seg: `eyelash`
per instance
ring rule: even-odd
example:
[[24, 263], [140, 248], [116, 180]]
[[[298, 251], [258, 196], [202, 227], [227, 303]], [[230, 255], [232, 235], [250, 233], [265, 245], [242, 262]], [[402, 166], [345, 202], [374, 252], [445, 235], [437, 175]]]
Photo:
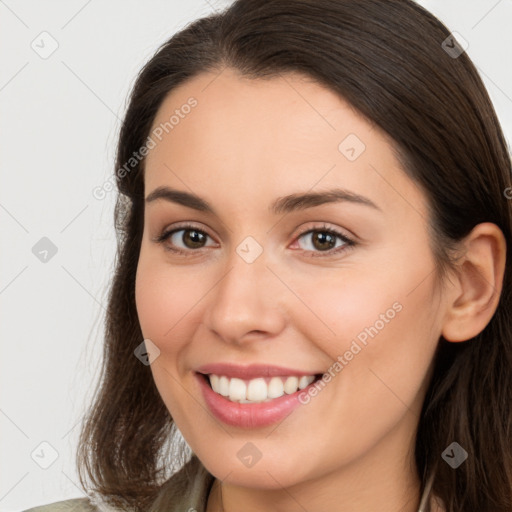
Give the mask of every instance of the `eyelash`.
[[[318, 232], [327, 233], [339, 238], [343, 241], [345, 245], [325, 251], [304, 251], [307, 252], [311, 252], [311, 257], [326, 257], [333, 256], [341, 252], [349, 250], [353, 248], [357, 245], [355, 241], [349, 238], [345, 235], [336, 230], [325, 225], [320, 226], [309, 229], [297, 235], [296, 240], [308, 234]], [[163, 232], [154, 239], [155, 242], [164, 245], [164, 249], [173, 253], [183, 255], [185, 256], [188, 253], [196, 253], [205, 248], [183, 250], [179, 248], [172, 248], [164, 244], [175, 232], [192, 230], [203, 234], [210, 238], [213, 238], [204, 231], [191, 224], [187, 223]]]

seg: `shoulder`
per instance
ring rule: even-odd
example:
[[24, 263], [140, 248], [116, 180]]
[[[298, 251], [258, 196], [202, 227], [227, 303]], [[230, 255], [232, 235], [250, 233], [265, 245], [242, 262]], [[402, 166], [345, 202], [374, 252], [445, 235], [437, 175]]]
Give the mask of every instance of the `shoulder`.
[[88, 498], [76, 498], [52, 503], [28, 509], [22, 512], [96, 512], [99, 510], [91, 504]]

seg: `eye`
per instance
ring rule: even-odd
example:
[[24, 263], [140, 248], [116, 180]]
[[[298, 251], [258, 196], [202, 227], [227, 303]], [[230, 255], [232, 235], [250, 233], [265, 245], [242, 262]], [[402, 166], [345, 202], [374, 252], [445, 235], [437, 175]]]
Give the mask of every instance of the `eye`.
[[[165, 249], [172, 252], [179, 253], [193, 252], [204, 247], [204, 244], [208, 238], [212, 238], [205, 232], [190, 224], [186, 224], [164, 232], [155, 238], [156, 242], [163, 244]], [[181, 247], [177, 244], [180, 242], [183, 244]], [[172, 242], [170, 244], [164, 243], [168, 241]]]
[[[297, 241], [303, 238], [309, 241], [309, 247], [306, 247], [306, 251], [311, 253], [311, 257], [317, 257], [330, 256], [349, 249], [356, 245], [354, 241], [342, 233], [325, 225], [319, 227], [315, 227], [304, 232], [297, 237]], [[337, 239], [342, 243], [337, 244]]]

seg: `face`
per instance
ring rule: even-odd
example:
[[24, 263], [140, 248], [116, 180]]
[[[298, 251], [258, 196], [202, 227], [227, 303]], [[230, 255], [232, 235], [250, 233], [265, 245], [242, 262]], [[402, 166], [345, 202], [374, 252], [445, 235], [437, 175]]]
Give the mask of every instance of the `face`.
[[[162, 398], [189, 445], [212, 474], [240, 486], [264, 488], [291, 486], [356, 467], [379, 467], [403, 464], [410, 452], [437, 342], [442, 329], [443, 301], [434, 284], [434, 262], [427, 231], [427, 199], [401, 169], [386, 135], [359, 115], [335, 93], [307, 78], [293, 73], [268, 80], [248, 80], [227, 69], [220, 73], [205, 73], [169, 93], [158, 113], [151, 130], [161, 138], [147, 156], [144, 181], [146, 198], [161, 187], [199, 196], [210, 208], [168, 195], [145, 202], [143, 237], [136, 279], [136, 302], [142, 333], [160, 352], [150, 369]], [[267, 402], [235, 403], [249, 389], [254, 401], [266, 396]], [[315, 194], [316, 200], [293, 201], [302, 194]], [[212, 378], [219, 393], [211, 390], [206, 374], [218, 374]], [[174, 115], [171, 128], [159, 130]], [[344, 193], [328, 195], [333, 189]]]

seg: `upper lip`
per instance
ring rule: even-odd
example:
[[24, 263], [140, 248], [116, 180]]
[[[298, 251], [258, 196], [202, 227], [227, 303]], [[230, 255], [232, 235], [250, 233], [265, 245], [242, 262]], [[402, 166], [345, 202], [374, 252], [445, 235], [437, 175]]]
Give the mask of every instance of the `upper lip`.
[[260, 364], [253, 364], [245, 366], [229, 363], [218, 363], [205, 364], [196, 369], [197, 373], [219, 375], [229, 377], [249, 380], [255, 378], [262, 377], [285, 376], [306, 376], [317, 375], [322, 372], [314, 372], [295, 369], [272, 365]]

